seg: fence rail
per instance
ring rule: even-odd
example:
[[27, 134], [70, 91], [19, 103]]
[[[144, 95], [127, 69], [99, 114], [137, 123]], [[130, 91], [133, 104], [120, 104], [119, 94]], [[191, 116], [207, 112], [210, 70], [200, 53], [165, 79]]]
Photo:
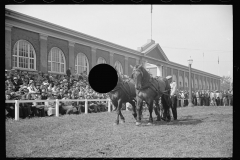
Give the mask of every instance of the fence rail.
[[36, 102], [56, 102], [56, 107], [55, 109], [56, 113], [56, 117], [59, 117], [59, 102], [62, 101], [80, 102], [85, 102], [85, 114], [88, 114], [88, 102], [95, 101], [106, 101], [107, 103], [108, 108], [108, 112], [111, 112], [111, 100], [109, 99], [67, 99], [63, 100], [58, 99], [54, 100], [5, 100], [5, 103], [15, 103], [15, 120], [19, 120], [19, 103], [23, 103]]

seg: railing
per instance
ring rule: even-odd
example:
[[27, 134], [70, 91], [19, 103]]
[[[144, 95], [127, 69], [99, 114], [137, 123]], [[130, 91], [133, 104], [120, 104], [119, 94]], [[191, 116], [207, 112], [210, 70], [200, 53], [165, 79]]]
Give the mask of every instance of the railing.
[[109, 99], [67, 99], [63, 100], [57, 99], [55, 100], [5, 100], [5, 103], [15, 103], [15, 120], [19, 120], [19, 103], [23, 103], [36, 102], [56, 102], [56, 107], [55, 109], [56, 113], [56, 117], [59, 117], [59, 102], [62, 101], [80, 102], [85, 102], [85, 114], [88, 114], [88, 102], [93, 101], [105, 101], [109, 104], [107, 105], [108, 107], [108, 112], [111, 112], [111, 100]]

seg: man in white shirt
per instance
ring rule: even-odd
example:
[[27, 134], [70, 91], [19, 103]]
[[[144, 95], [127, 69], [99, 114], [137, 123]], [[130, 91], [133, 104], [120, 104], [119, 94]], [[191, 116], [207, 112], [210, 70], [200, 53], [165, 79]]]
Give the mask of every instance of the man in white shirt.
[[177, 85], [175, 81], [172, 81], [172, 76], [167, 76], [166, 78], [170, 84], [171, 88], [170, 96], [172, 104], [172, 105], [171, 107], [174, 120], [177, 120], [177, 97], [176, 93]]

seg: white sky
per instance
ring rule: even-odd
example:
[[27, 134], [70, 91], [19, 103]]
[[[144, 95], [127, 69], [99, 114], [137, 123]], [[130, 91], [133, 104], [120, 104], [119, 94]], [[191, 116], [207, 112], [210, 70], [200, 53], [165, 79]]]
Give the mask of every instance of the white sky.
[[[162, 47], [169, 60], [184, 65], [188, 65], [187, 61], [191, 55], [193, 61], [193, 68], [201, 70], [221, 76], [226, 75], [232, 75], [233, 57], [233, 18], [231, 5], [153, 5], [152, 20], [152, 39]], [[95, 37], [120, 45], [136, 50], [147, 42], [148, 39], [151, 39], [151, 5], [7, 5], [6, 8], [34, 17]], [[219, 55], [219, 65], [217, 63]]]

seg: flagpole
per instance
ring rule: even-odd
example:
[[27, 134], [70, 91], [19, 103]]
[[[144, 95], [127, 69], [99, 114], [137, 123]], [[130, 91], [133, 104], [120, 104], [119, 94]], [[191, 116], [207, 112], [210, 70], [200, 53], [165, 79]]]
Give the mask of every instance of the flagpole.
[[151, 41], [152, 39], [152, 3], [151, 5]]
[[204, 55], [204, 51], [203, 53], [203, 59], [204, 71], [206, 71], [205, 68], [205, 64]]
[[219, 71], [219, 54], [218, 57], [218, 76], [220, 76]]

